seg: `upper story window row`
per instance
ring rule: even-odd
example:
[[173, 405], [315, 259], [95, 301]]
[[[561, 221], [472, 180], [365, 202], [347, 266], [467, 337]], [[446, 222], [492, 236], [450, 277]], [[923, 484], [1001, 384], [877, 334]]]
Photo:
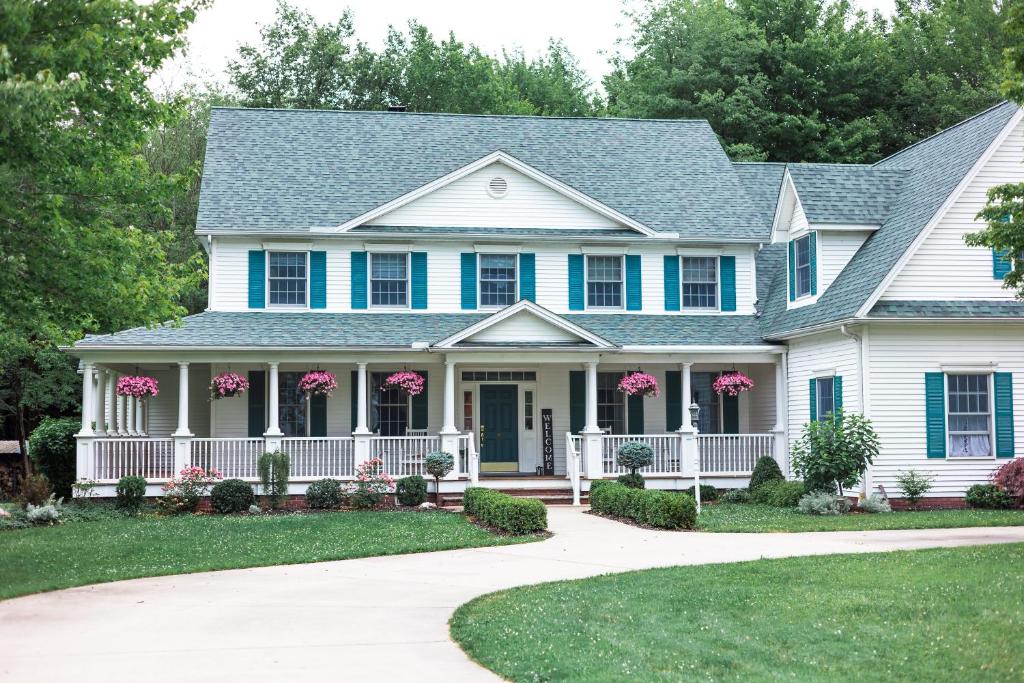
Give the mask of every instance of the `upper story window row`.
[[[549, 285], [567, 293], [566, 305], [569, 311], [643, 311], [645, 295], [643, 270], [657, 268], [651, 255], [602, 253], [598, 254], [568, 254], [563, 273], [552, 272], [550, 258], [545, 276]], [[250, 250], [248, 260], [248, 308], [321, 309], [327, 308], [327, 255], [326, 251]], [[426, 310], [428, 299], [428, 253], [419, 251], [349, 251], [351, 308], [355, 310], [376, 309]], [[497, 310], [523, 299], [537, 301], [536, 253], [484, 253], [473, 251], [460, 254], [458, 308], [462, 310]], [[736, 257], [731, 255], [663, 255], [664, 311], [732, 312], [737, 310], [736, 281]], [[430, 272], [446, 288], [455, 273]], [[552, 283], [552, 277], [561, 279], [561, 283]], [[654, 301], [648, 301], [648, 309], [653, 308]]]

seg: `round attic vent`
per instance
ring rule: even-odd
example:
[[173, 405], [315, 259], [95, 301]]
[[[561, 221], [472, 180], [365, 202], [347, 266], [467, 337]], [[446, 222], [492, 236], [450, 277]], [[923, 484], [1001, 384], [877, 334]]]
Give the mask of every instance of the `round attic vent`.
[[508, 191], [508, 182], [506, 178], [498, 176], [491, 178], [488, 183], [487, 190], [490, 195], [495, 198], [500, 198], [506, 195]]

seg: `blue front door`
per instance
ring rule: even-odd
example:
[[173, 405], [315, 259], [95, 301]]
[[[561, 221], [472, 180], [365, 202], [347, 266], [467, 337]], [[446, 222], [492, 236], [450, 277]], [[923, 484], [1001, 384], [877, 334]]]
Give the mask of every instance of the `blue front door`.
[[480, 448], [481, 471], [488, 472], [513, 472], [518, 470], [518, 385], [484, 385], [480, 386]]

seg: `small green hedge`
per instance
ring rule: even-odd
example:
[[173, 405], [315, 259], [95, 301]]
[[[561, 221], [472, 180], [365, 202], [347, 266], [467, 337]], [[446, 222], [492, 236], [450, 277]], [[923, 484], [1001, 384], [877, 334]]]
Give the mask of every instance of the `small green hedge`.
[[479, 487], [470, 487], [465, 490], [463, 497], [465, 513], [475, 517], [485, 524], [513, 534], [523, 534], [547, 530], [546, 507], [540, 500], [516, 497], [491, 489]]
[[753, 502], [782, 508], [787, 507], [796, 507], [800, 499], [808, 491], [803, 481], [768, 481], [752, 492]]
[[227, 514], [245, 511], [256, 502], [251, 485], [237, 478], [223, 480], [214, 485], [210, 493], [212, 509], [217, 513]]
[[685, 528], [690, 529], [694, 527], [697, 515], [695, 499], [687, 493], [678, 493], [654, 489], [632, 489], [616, 482], [603, 481], [592, 483], [590, 491], [590, 503], [592, 510], [600, 514], [629, 518], [648, 525], [668, 529]]

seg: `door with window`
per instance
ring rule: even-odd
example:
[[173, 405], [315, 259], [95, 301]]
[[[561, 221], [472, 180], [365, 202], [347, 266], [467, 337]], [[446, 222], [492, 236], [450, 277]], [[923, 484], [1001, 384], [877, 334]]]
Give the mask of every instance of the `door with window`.
[[481, 472], [514, 472], [518, 470], [518, 386], [514, 384], [500, 385], [484, 384], [479, 387], [480, 403], [479, 409], [480, 421], [480, 450]]

